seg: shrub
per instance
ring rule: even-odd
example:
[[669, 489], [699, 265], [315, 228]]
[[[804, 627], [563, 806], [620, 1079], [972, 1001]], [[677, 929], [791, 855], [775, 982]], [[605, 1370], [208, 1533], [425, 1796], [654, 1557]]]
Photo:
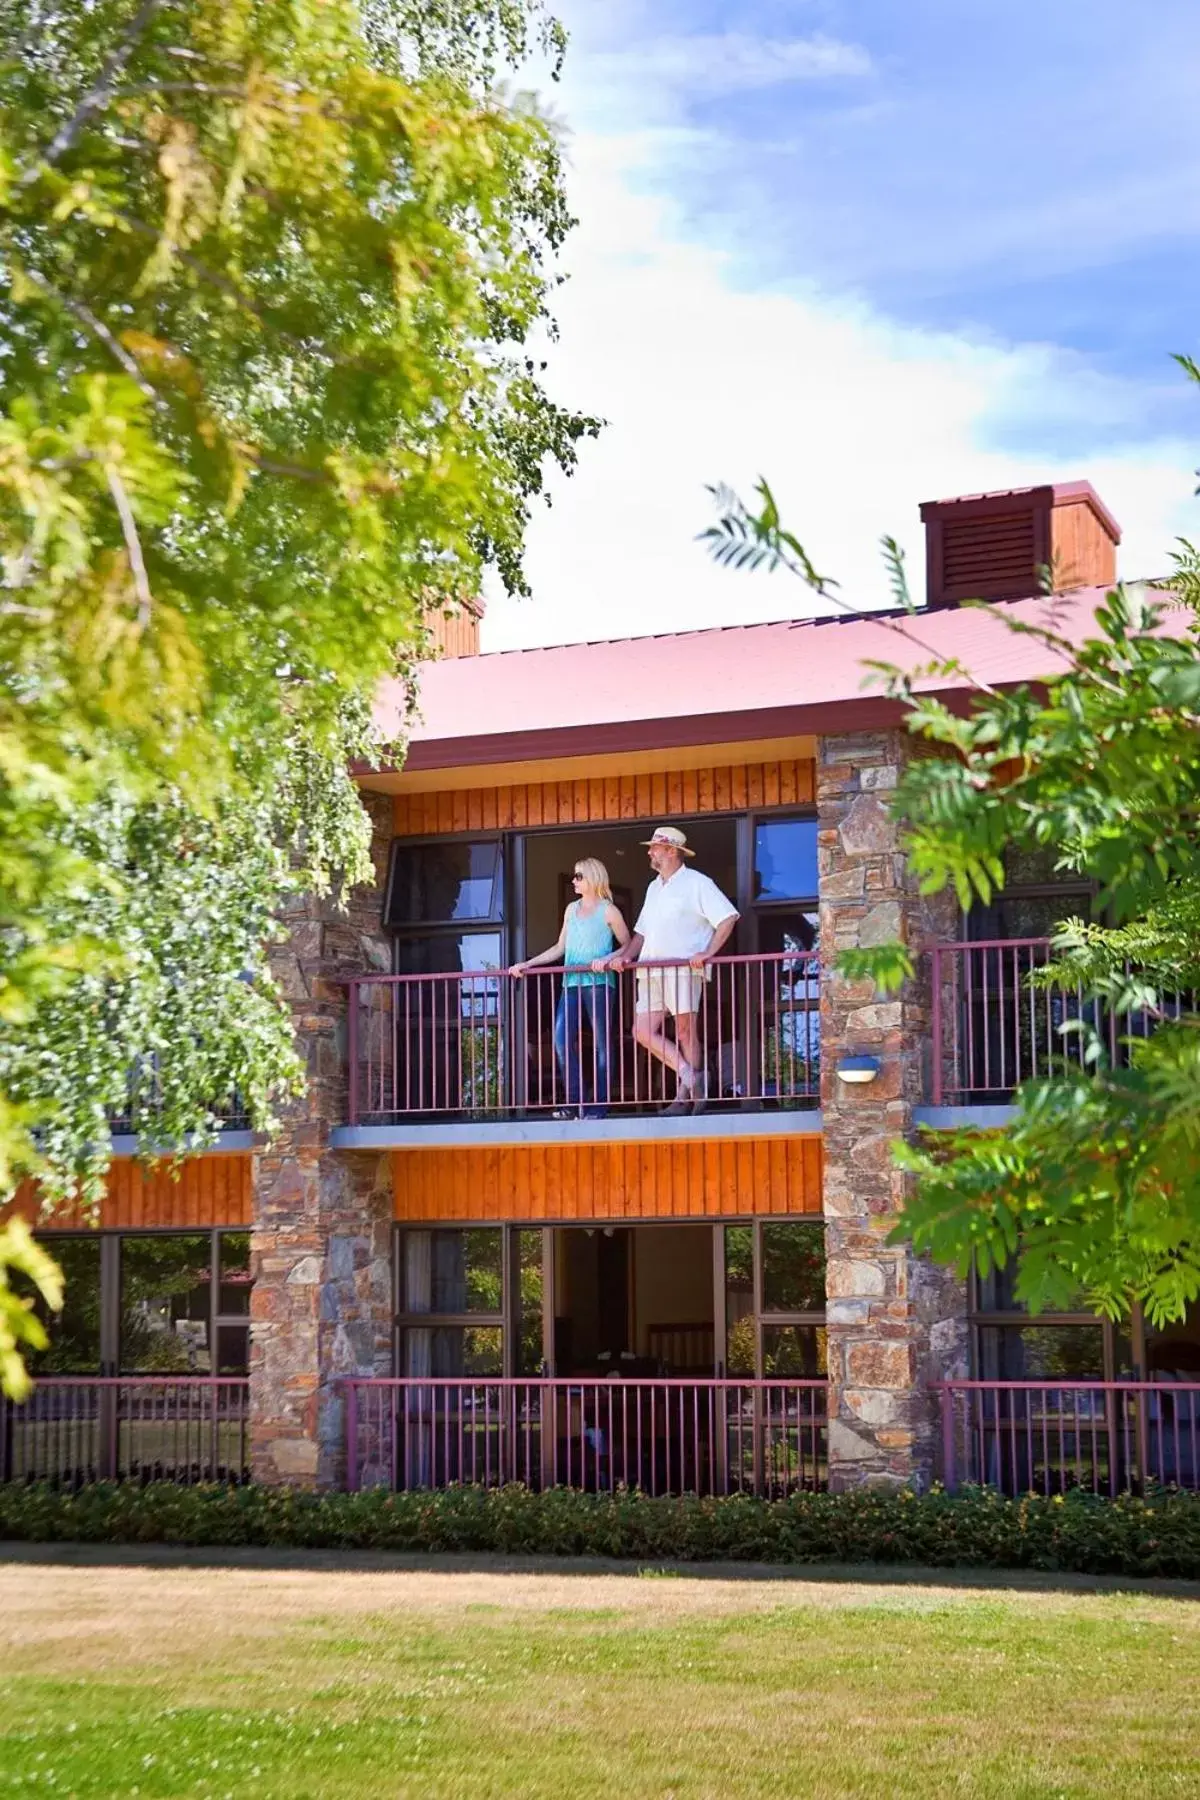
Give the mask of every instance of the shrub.
[[38, 1542], [234, 1546], [609, 1557], [649, 1562], [882, 1563], [1200, 1578], [1200, 1496], [1168, 1491], [1111, 1500], [1080, 1494], [1009, 1499], [987, 1490], [923, 1495], [866, 1491], [838, 1495], [802, 1493], [783, 1499], [654, 1497], [629, 1490], [594, 1495], [566, 1489], [452, 1487], [438, 1492], [323, 1494], [258, 1487], [96, 1484], [71, 1493], [44, 1486], [0, 1485], [0, 1538]]

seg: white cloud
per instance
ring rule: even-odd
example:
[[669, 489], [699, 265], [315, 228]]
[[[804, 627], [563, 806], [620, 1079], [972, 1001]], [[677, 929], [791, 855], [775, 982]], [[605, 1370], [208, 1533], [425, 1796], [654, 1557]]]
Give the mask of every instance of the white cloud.
[[863, 77], [871, 72], [871, 60], [861, 47], [819, 34], [808, 37], [781, 39], [736, 32], [720, 34], [671, 35], [652, 38], [617, 56], [599, 55], [588, 70], [589, 80], [603, 80], [612, 73], [628, 73], [636, 65], [639, 84], [657, 82], [698, 95], [726, 94], [804, 81]]
[[[485, 649], [682, 629], [804, 614], [810, 597], [792, 577], [738, 576], [712, 567], [694, 537], [712, 519], [704, 484], [726, 479], [746, 493], [764, 472], [820, 569], [839, 578], [853, 605], [885, 604], [888, 584], [876, 550], [881, 533], [895, 534], [908, 551], [912, 589], [923, 589], [919, 501], [1043, 480], [1089, 477], [1126, 530], [1120, 565], [1128, 576], [1163, 572], [1171, 539], [1196, 529], [1192, 487], [1193, 446], [1182, 442], [1129, 443], [1130, 389], [1050, 345], [1009, 345], [899, 326], [852, 300], [813, 289], [765, 290], [739, 285], [729, 258], [701, 242], [671, 196], [644, 192], [647, 174], [661, 174], [666, 144], [677, 158], [687, 133], [678, 123], [622, 134], [602, 126], [592, 89], [587, 106], [567, 111], [596, 125], [571, 141], [572, 202], [583, 223], [568, 245], [572, 279], [558, 302], [563, 337], [551, 356], [555, 390], [565, 401], [605, 415], [611, 423], [597, 444], [585, 443], [574, 480], [553, 482], [554, 508], [535, 514], [526, 563], [535, 598], [521, 603], [490, 595]], [[996, 441], [1051, 444], [1065, 424], [1074, 443], [1091, 435], [1094, 451], [1068, 458], [996, 449]]]

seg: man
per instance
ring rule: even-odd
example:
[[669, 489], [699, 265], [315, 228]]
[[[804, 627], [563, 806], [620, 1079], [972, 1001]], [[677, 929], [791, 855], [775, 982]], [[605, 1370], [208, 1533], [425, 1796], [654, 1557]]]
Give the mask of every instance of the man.
[[[684, 967], [638, 969], [634, 1031], [635, 1040], [677, 1077], [677, 1097], [665, 1110], [671, 1114], [702, 1110], [708, 1089], [697, 1016], [703, 994], [707, 966], [726, 943], [738, 920], [738, 912], [711, 879], [685, 864], [693, 855], [682, 829], [660, 825], [644, 843], [654, 875], [630, 941], [606, 960], [616, 969], [635, 962], [688, 964]], [[674, 1016], [674, 1039], [665, 1034], [666, 1015]]]

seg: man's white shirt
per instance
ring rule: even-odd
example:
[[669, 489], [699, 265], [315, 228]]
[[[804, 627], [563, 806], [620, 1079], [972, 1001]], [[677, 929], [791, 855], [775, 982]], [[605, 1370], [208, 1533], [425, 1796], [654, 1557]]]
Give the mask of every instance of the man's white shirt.
[[684, 960], [707, 949], [715, 930], [727, 920], [737, 916], [737, 911], [711, 878], [690, 867], [682, 866], [666, 881], [657, 875], [649, 887], [634, 930], [644, 939], [639, 961]]

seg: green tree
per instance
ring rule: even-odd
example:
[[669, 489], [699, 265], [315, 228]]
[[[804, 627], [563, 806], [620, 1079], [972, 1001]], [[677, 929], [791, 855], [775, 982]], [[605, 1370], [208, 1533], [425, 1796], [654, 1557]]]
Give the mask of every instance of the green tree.
[[[877, 671], [905, 707], [908, 729], [938, 753], [913, 758], [894, 797], [907, 853], [926, 893], [952, 886], [962, 906], [988, 901], [1003, 882], [1005, 852], [1050, 854], [1058, 871], [1085, 874], [1098, 884], [1093, 917], [1062, 921], [1042, 983], [1080, 997], [1079, 1016], [1063, 1028], [1083, 1038], [1047, 1077], [1018, 1088], [1013, 1121], [1001, 1132], [929, 1133], [919, 1145], [896, 1145], [896, 1158], [919, 1177], [897, 1232], [964, 1272], [1017, 1262], [1016, 1295], [1035, 1312], [1068, 1304], [1081, 1287], [1094, 1307], [1115, 1318], [1139, 1302], [1155, 1324], [1180, 1319], [1200, 1294], [1200, 752], [1200, 551], [1185, 541], [1176, 550], [1169, 592], [1120, 586], [1107, 596], [1085, 643], [1064, 638], [1048, 601], [1044, 623], [1032, 627], [990, 608], [1007, 629], [1034, 637], [1052, 674], [1043, 684], [998, 693], [977, 683], [974, 704], [964, 717], [914, 687], [922, 675], [970, 676], [970, 670], [935, 660], [913, 669], [912, 648], [921, 653], [920, 614], [908, 600], [899, 552], [884, 542], [895, 593], [905, 612], [891, 625], [908, 643], [907, 674], [888, 666]], [[830, 598], [834, 584], [821, 580], [797, 540], [785, 531], [765, 482], [754, 509], [720, 491], [721, 520], [706, 535], [719, 560], [738, 566], [788, 568]], [[906, 950], [895, 945], [844, 954], [842, 970], [893, 988], [913, 972]], [[1120, 1028], [1116, 1057], [1102, 1022], [1115, 1017]]]
[[531, 100], [497, 85], [536, 43], [560, 57], [562, 31], [529, 0], [13, 0], [0, 17], [0, 1026], [0, 1197], [35, 1175], [47, 1200], [99, 1193], [113, 1111], [173, 1148], [203, 1146], [235, 1090], [258, 1127], [270, 1128], [273, 1099], [299, 1080], [288, 1015], [265, 961], [280, 904], [294, 888], [337, 889], [364, 877], [369, 834], [349, 767], [390, 753], [370, 721], [380, 680], [409, 673], [425, 646], [424, 617], [476, 593], [488, 568], [519, 592], [523, 536], [547, 459], [568, 470], [595, 421], [551, 402], [531, 342], [548, 334], [557, 255], [569, 227], [558, 140]]

